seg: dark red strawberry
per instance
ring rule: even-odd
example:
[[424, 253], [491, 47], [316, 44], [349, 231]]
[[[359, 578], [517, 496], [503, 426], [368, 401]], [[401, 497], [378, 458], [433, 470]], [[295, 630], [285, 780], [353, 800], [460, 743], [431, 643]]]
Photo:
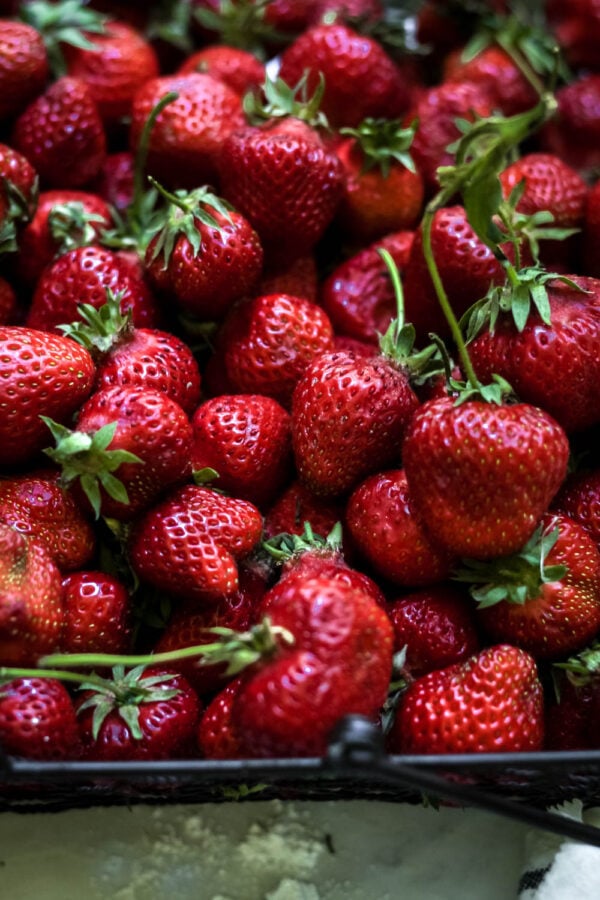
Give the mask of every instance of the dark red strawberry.
[[588, 471], [579, 471], [568, 476], [553, 503], [552, 508], [556, 511], [565, 515], [584, 527], [600, 549], [600, 471], [596, 469]]
[[272, 294], [287, 294], [313, 302], [317, 302], [318, 290], [318, 276], [316, 260], [312, 253], [305, 256], [299, 257], [289, 264], [264, 271], [255, 292], [257, 296]]
[[15, 291], [10, 283], [4, 278], [0, 277], [0, 326], [16, 324], [19, 316], [18, 299]]
[[61, 637], [61, 652], [66, 653], [125, 653], [131, 646], [131, 607], [129, 594], [123, 583], [113, 576], [101, 571], [86, 570], [73, 573], [65, 577], [62, 583], [63, 591], [64, 619]]
[[133, 201], [134, 185], [134, 157], [129, 151], [122, 151], [108, 154], [100, 172], [92, 184], [99, 196], [116, 209], [120, 213], [125, 213]]
[[558, 107], [556, 115], [545, 125], [540, 134], [540, 142], [543, 150], [559, 156], [565, 163], [579, 171], [584, 176], [592, 174], [600, 163], [600, 73], [584, 73], [556, 92]]
[[239, 677], [233, 680], [216, 695], [206, 708], [201, 718], [197, 734], [198, 745], [203, 757], [210, 759], [229, 759], [244, 758], [244, 753], [236, 735], [233, 717], [234, 702], [243, 684], [243, 678]]
[[67, 423], [91, 392], [94, 379], [94, 365], [89, 352], [69, 338], [20, 327], [0, 326], [0, 358], [2, 362], [3, 376], [0, 382], [0, 465], [9, 466], [26, 463], [47, 445], [48, 432], [39, 415], [45, 414], [62, 423]]
[[553, 33], [569, 65], [578, 70], [598, 70], [597, 48], [600, 37], [600, 11], [596, 0], [547, 0], [545, 7]]
[[27, 158], [37, 171], [44, 186], [62, 188], [78, 188], [86, 185], [99, 174], [106, 155], [106, 138], [97, 107], [86, 84], [79, 79], [64, 76], [54, 83], [22, 112], [15, 124], [12, 139], [15, 148]]
[[469, 83], [479, 88], [489, 101], [490, 108], [501, 111], [504, 115], [509, 116], [528, 110], [534, 106], [538, 100], [538, 93], [508, 53], [499, 46], [493, 44], [466, 60], [462, 60], [462, 51], [454, 51], [444, 62], [444, 81], [451, 83]]
[[38, 199], [38, 182], [37, 173], [25, 157], [6, 144], [0, 144], [0, 253], [17, 250], [17, 237], [34, 215]]
[[596, 750], [600, 748], [600, 732], [598, 728], [599, 719], [598, 714], [600, 701], [598, 671], [599, 664], [598, 643], [594, 643], [566, 661], [553, 665], [552, 676], [555, 688], [554, 695], [548, 691], [545, 718], [545, 749], [562, 751], [581, 750]]
[[41, 677], [18, 678], [0, 685], [0, 744], [5, 752], [13, 756], [36, 760], [53, 761], [75, 759], [80, 755], [80, 744], [78, 728], [74, 707], [68, 692], [61, 681]]
[[44, 89], [49, 72], [46, 49], [41, 35], [36, 29], [25, 23], [2, 18], [0, 25], [0, 119], [5, 120], [17, 114]]
[[175, 595], [204, 603], [214, 603], [220, 598], [231, 594], [238, 589], [237, 561], [250, 554], [259, 542], [262, 532], [262, 518], [258, 510], [249, 502], [227, 497], [203, 486], [188, 485], [171, 492], [165, 499], [138, 520], [131, 536], [129, 552], [131, 562], [140, 579]]
[[497, 645], [483, 650], [467, 660], [427, 674], [415, 681], [402, 696], [390, 738], [390, 750], [397, 753], [416, 754], [474, 753], [524, 751], [541, 750], [543, 738], [543, 695], [534, 660], [525, 652], [509, 645]]
[[600, 278], [600, 180], [589, 189], [586, 204], [582, 241], [583, 245], [582, 249], [583, 261], [586, 272], [593, 277]]
[[328, 535], [336, 523], [342, 519], [343, 511], [343, 504], [331, 499], [325, 499], [316, 496], [304, 485], [298, 481], [294, 481], [279, 497], [265, 516], [265, 536], [269, 538], [282, 533], [300, 535], [304, 530], [305, 522], [309, 522], [315, 534], [322, 535]]

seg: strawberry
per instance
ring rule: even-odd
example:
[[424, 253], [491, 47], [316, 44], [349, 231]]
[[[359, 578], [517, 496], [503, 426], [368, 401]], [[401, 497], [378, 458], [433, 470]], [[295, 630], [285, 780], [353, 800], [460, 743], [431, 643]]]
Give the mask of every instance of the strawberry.
[[506, 51], [497, 45], [490, 45], [464, 61], [459, 50], [454, 51], [444, 60], [444, 83], [468, 83], [476, 86], [487, 97], [491, 109], [500, 110], [504, 115], [509, 116], [528, 110], [535, 105], [538, 99], [538, 93]]
[[333, 331], [327, 315], [314, 303], [285, 294], [273, 294], [244, 301], [236, 306], [225, 321], [218, 336], [216, 354], [223, 363], [230, 384], [236, 392], [263, 394], [271, 397], [287, 408], [296, 385], [314, 359], [333, 347]]
[[97, 177], [92, 183], [93, 189], [97, 191], [98, 195], [119, 212], [124, 214], [133, 202], [134, 186], [134, 157], [128, 150], [108, 154], [102, 167]]
[[92, 35], [92, 47], [66, 46], [64, 52], [68, 74], [85, 82], [97, 107], [101, 118], [107, 126], [113, 125], [130, 114], [133, 97], [147, 81], [158, 76], [158, 62], [154, 49], [136, 29], [124, 22], [111, 21], [106, 24], [103, 34]]
[[150, 139], [148, 159], [148, 170], [153, 176], [170, 187], [194, 188], [206, 183], [214, 183], [223, 144], [230, 133], [245, 124], [240, 97], [224, 83], [207, 74], [193, 73], [185, 75], [168, 75], [150, 79], [137, 91], [133, 99], [130, 138], [130, 145], [133, 152], [138, 147], [143, 129], [150, 113], [160, 99], [169, 92], [176, 92], [179, 97], [161, 111], [156, 120]]
[[95, 535], [91, 525], [68, 492], [61, 487], [58, 473], [51, 470], [38, 470], [0, 480], [0, 521], [42, 544], [62, 573], [79, 569], [89, 563], [94, 553], [96, 544]]
[[441, 584], [406, 595], [388, 604], [388, 612], [394, 628], [395, 646], [398, 653], [406, 646], [404, 666], [411, 676], [417, 678], [430, 672], [464, 661], [479, 651], [480, 644], [475, 623], [475, 618], [469, 600], [465, 593], [448, 584]]
[[51, 263], [55, 257], [75, 247], [97, 242], [103, 230], [109, 228], [112, 220], [110, 209], [100, 197], [90, 192], [69, 190], [53, 190], [40, 192], [35, 214], [19, 236], [16, 270], [21, 281], [28, 285], [34, 285], [38, 280], [45, 266]]
[[555, 498], [552, 507], [556, 511], [572, 519], [584, 528], [600, 549], [600, 470], [595, 470], [575, 472], [569, 475]]
[[600, 278], [600, 181], [598, 181], [588, 191], [584, 220], [582, 253], [585, 270], [588, 274], [596, 278]]
[[11, 527], [0, 523], [0, 665], [35, 665], [39, 656], [58, 649], [63, 618], [63, 608], [61, 578], [59, 571], [42, 544]]
[[68, 188], [82, 188], [98, 175], [106, 157], [106, 138], [97, 107], [86, 84], [79, 79], [65, 76], [55, 82], [40, 96], [27, 106], [17, 119], [13, 130], [12, 141], [15, 148], [27, 158], [39, 174], [42, 184], [47, 187]]
[[192, 418], [194, 441], [192, 452], [192, 463], [194, 470], [212, 468], [218, 472], [218, 487], [237, 497], [248, 500], [261, 508], [271, 502], [290, 477], [292, 466], [290, 424], [289, 415], [282, 406], [268, 396], [240, 394], [224, 395], [208, 400], [197, 409]]
[[243, 679], [239, 677], [229, 682], [212, 700], [205, 709], [200, 721], [197, 735], [198, 745], [203, 757], [210, 759], [230, 759], [243, 758], [244, 754], [235, 732], [235, 725], [233, 719], [234, 702], [243, 685]]
[[0, 326], [15, 324], [18, 316], [18, 303], [17, 296], [11, 284], [4, 278], [0, 277]]
[[38, 198], [38, 182], [37, 173], [24, 156], [6, 144], [0, 144], [0, 253], [17, 250], [17, 236], [25, 224], [30, 221], [35, 212]]
[[596, 750], [600, 748], [600, 734], [598, 727], [599, 682], [598, 677], [598, 643], [595, 642], [565, 661], [554, 665], [552, 673], [555, 689], [555, 696], [548, 695], [545, 717], [546, 738], [545, 743], [547, 749], [560, 751], [579, 750]]
[[6, 120], [17, 114], [43, 90], [49, 73], [47, 54], [42, 37], [36, 29], [23, 22], [1, 19], [0, 27], [0, 120]]
[[170, 492], [165, 499], [137, 520], [130, 539], [129, 554], [132, 566], [141, 579], [176, 596], [205, 603], [211, 603], [238, 590], [237, 561], [250, 554], [260, 539], [262, 531], [262, 518], [258, 510], [249, 502], [227, 497], [203, 486], [187, 485]]
[[471, 584], [471, 594], [479, 603], [478, 617], [484, 629], [494, 641], [509, 642], [526, 650], [537, 659], [556, 659], [580, 649], [600, 631], [600, 552], [592, 539], [580, 525], [560, 514], [547, 514], [525, 546], [516, 554], [485, 564], [467, 565], [454, 576]]
[[370, 476], [356, 488], [348, 500], [345, 517], [348, 530], [356, 547], [378, 574], [396, 584], [411, 587], [434, 584], [448, 577], [454, 560], [450, 554], [433, 543], [412, 512], [406, 476], [403, 470], [387, 470]]
[[157, 324], [159, 314], [156, 301], [139, 272], [134, 269], [126, 258], [120, 254], [96, 245], [89, 245], [69, 250], [49, 265], [43, 272], [37, 284], [26, 322], [30, 328], [55, 332], [59, 325], [71, 323], [78, 318], [78, 305], [89, 304], [97, 308], [105, 304], [107, 290], [120, 297], [121, 309], [124, 313], [131, 308], [133, 325], [151, 327]]
[[313, 495], [305, 485], [298, 481], [294, 481], [287, 489], [283, 491], [265, 515], [265, 537], [270, 538], [281, 533], [301, 535], [304, 530], [306, 521], [310, 523], [315, 534], [326, 535], [330, 533], [336, 523], [341, 520], [343, 511], [343, 504], [331, 499], [325, 499]]
[[265, 79], [265, 67], [254, 54], [240, 48], [221, 44], [210, 45], [206, 46], [190, 55], [179, 68], [178, 74], [187, 74], [196, 72], [205, 73], [223, 82], [242, 97], [247, 91], [261, 86]]
[[316, 260], [312, 253], [305, 256], [299, 257], [289, 264], [264, 271], [255, 291], [256, 295], [287, 294], [316, 303], [318, 294], [318, 276]]
[[80, 752], [79, 732], [74, 707], [68, 692], [62, 682], [41, 676], [18, 678], [0, 685], [0, 744], [5, 752], [14, 756], [37, 760], [52, 761], [76, 759]]
[[170, 194], [161, 189], [171, 203], [169, 217], [148, 245], [145, 256], [146, 268], [152, 282], [163, 294], [172, 298], [183, 313], [201, 320], [222, 319], [234, 302], [250, 292], [257, 282], [262, 269], [263, 252], [258, 236], [246, 218], [204, 187], [190, 193]]
[[0, 465], [11, 466], [28, 462], [46, 445], [47, 430], [39, 416], [44, 413], [62, 423], [66, 423], [91, 392], [94, 378], [94, 366], [90, 353], [71, 339], [27, 328], [2, 326], [0, 330], [0, 356], [4, 373], [0, 385], [0, 408], [4, 414], [0, 417]]
[[419, 219], [424, 195], [423, 179], [416, 170], [410, 154], [410, 145], [415, 134], [416, 122], [409, 128], [402, 128], [399, 120], [367, 118], [356, 128], [342, 128], [342, 134], [351, 136], [337, 147], [336, 151], [344, 166], [346, 177], [345, 190], [337, 213], [340, 226], [353, 237], [364, 242], [380, 237], [390, 232], [413, 228]]
[[115, 577], [104, 572], [88, 570], [68, 574], [62, 581], [64, 612], [64, 619], [61, 637], [61, 651], [67, 653], [124, 653], [129, 649], [131, 641], [130, 602], [129, 593], [123, 584]]
[[100, 514], [123, 521], [129, 520], [148, 507], [166, 489], [184, 480], [191, 472], [192, 427], [181, 407], [163, 393], [149, 389], [117, 385], [95, 392], [80, 409], [75, 432], [44, 417], [57, 447], [45, 449], [46, 454], [61, 467], [63, 484], [75, 483], [76, 495], [87, 510], [91, 507], [97, 518]]
[[402, 696], [390, 739], [390, 751], [405, 754], [428, 754], [533, 751], [541, 749], [543, 738], [543, 698], [534, 660], [524, 651], [509, 645], [495, 645], [481, 651], [467, 660], [427, 674], [415, 681]]
[[409, 92], [402, 73], [378, 42], [357, 32], [348, 26], [336, 22], [332, 24], [319, 23], [304, 31], [282, 54], [279, 76], [290, 86], [297, 84], [305, 71], [309, 69], [308, 89], [315, 90], [320, 72], [324, 78], [325, 86], [322, 109], [332, 126], [356, 126], [365, 118], [393, 118], [403, 113], [409, 103]]
[[596, 0], [549, 0], [546, 4], [546, 12], [554, 35], [569, 65], [575, 69], [598, 70], [597, 46], [600, 36], [600, 13]]
[[112, 678], [83, 692], [76, 705], [84, 758], [105, 761], [140, 760], [158, 760], [192, 755], [201, 706], [198, 697], [184, 677], [168, 670], [146, 669], [140, 666], [126, 672], [122, 667], [114, 667]]
[[432, 539], [456, 555], [485, 559], [506, 555], [518, 551], [530, 537], [565, 477], [569, 450], [568, 440], [561, 426], [543, 410], [525, 403], [499, 403], [467, 395], [459, 405], [449, 397], [427, 401], [412, 415], [401, 449], [413, 511]]
[[399, 270], [403, 272], [407, 264], [414, 236], [412, 231], [399, 231], [390, 234], [347, 259], [334, 269], [321, 285], [320, 301], [338, 336], [342, 335], [377, 344], [379, 335], [386, 331], [395, 315], [396, 307], [394, 292], [387, 273], [386, 266], [378, 251], [382, 247], [388, 250]]
[[540, 133], [541, 150], [558, 155], [565, 163], [580, 172], [583, 176], [592, 175], [600, 163], [600, 82], [600, 74], [594, 73], [581, 74], [570, 83], [557, 90], [556, 95], [558, 109], [555, 115], [543, 128]]

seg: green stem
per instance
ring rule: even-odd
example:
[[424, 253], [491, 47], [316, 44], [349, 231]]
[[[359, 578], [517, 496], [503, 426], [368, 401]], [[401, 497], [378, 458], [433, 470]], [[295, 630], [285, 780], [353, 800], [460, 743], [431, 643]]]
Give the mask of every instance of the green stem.
[[[76, 683], [80, 685], [83, 683], [94, 684], [100, 687], [106, 687], [106, 681], [98, 676], [79, 673], [67, 672], [59, 669], [45, 668], [33, 669], [9, 667], [0, 667], [0, 682], [6, 679], [14, 680], [20, 678], [39, 678], [41, 677]], [[60, 657], [60, 653], [55, 656]], [[39, 662], [43, 663], [43, 659]]]
[[156, 188], [163, 197], [171, 203], [176, 206], [184, 212], [189, 212], [190, 206], [186, 202], [169, 191], [165, 188], [150, 175], [148, 179], [152, 185]]
[[142, 203], [142, 199], [145, 191], [145, 172], [149, 149], [151, 133], [158, 117], [165, 107], [179, 97], [178, 92], [169, 92], [159, 100], [150, 113], [144, 125], [137, 150], [135, 159], [133, 200], [128, 212], [130, 219], [137, 218]]
[[117, 665], [130, 666], [151, 665], [174, 662], [185, 659], [208, 654], [214, 649], [221, 649], [222, 643], [216, 643], [194, 646], [156, 654], [136, 655], [102, 654], [52, 654], [44, 657], [39, 661], [43, 665], [72, 667], [77, 666], [92, 667], [111, 667]]
[[427, 209], [423, 217], [422, 226], [423, 251], [429, 273], [433, 283], [437, 298], [449, 327], [460, 357], [463, 372], [468, 383], [473, 387], [477, 387], [479, 383], [469, 356], [461, 330], [450, 303], [441, 279], [432, 249], [431, 236], [433, 217], [437, 209], [437, 204]]
[[398, 337], [404, 325], [404, 320], [405, 312], [403, 288], [398, 269], [391, 255], [387, 249], [383, 248], [378, 248], [378, 254], [383, 260], [387, 268], [393, 287], [396, 300], [396, 336]]
[[497, 39], [499, 45], [511, 59], [529, 83], [541, 98], [546, 89], [544, 84], [527, 61], [525, 57], [508, 41], [507, 42], [500, 35]]

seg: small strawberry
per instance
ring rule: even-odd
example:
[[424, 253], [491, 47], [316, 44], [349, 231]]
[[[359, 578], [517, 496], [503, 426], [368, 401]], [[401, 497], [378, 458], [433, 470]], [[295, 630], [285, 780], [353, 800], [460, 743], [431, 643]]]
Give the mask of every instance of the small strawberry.
[[53, 761], [75, 759], [80, 755], [80, 743], [77, 721], [72, 700], [63, 684], [58, 680], [42, 677], [41, 672], [39, 677], [16, 678], [6, 683], [0, 682], [0, 744], [5, 752], [13, 756], [36, 760]]
[[581, 471], [570, 474], [556, 496], [552, 505], [553, 510], [569, 517], [585, 529], [600, 549], [600, 471], [596, 469], [588, 471]]
[[249, 90], [260, 87], [265, 79], [265, 67], [254, 54], [240, 48], [221, 44], [210, 45], [206, 46], [190, 55], [179, 68], [178, 74], [187, 74], [195, 72], [208, 74], [217, 79], [222, 81], [242, 97]]
[[17, 239], [24, 227], [32, 218], [35, 212], [38, 200], [38, 180], [37, 173], [25, 157], [6, 144], [0, 144], [0, 253], [16, 250], [18, 245]]
[[527, 110], [534, 106], [538, 99], [538, 93], [506, 51], [497, 45], [489, 45], [474, 55], [464, 59], [464, 51], [455, 51], [444, 60], [444, 83], [467, 83], [477, 86], [487, 98], [491, 109], [499, 110], [505, 115], [510, 116]]
[[270, 538], [281, 533], [301, 535], [304, 530], [306, 521], [310, 523], [315, 534], [328, 535], [336, 523], [341, 520], [343, 512], [343, 504], [331, 499], [326, 499], [313, 495], [308, 488], [299, 481], [294, 481], [279, 497], [265, 515], [265, 537]]
[[0, 665], [35, 665], [39, 657], [58, 649], [63, 619], [63, 608], [61, 578], [59, 571], [42, 544], [11, 527], [0, 523]]
[[35, 28], [23, 22], [1, 19], [0, 27], [0, 120], [6, 120], [17, 114], [44, 89], [49, 72], [46, 49], [41, 35]]
[[238, 590], [237, 562], [252, 552], [260, 540], [262, 532], [262, 518], [256, 507], [246, 501], [227, 497], [203, 486], [189, 485], [172, 491], [157, 505], [137, 520], [129, 542], [129, 554], [132, 566], [141, 579], [176, 596], [206, 603], [212, 603]]
[[41, 470], [0, 480], [0, 522], [11, 526], [21, 533], [43, 545], [61, 572], [80, 569], [89, 563], [94, 553], [96, 542], [94, 532], [89, 522], [68, 492], [59, 485], [59, 473], [51, 470]]
[[411, 587], [434, 584], [448, 577], [454, 560], [450, 554], [433, 543], [412, 512], [406, 476], [403, 470], [387, 470], [370, 476], [356, 488], [348, 500], [345, 518], [347, 527], [354, 544], [378, 574], [396, 584]]
[[229, 759], [244, 758], [244, 753], [235, 732], [235, 725], [233, 719], [234, 702], [243, 685], [243, 677], [238, 677], [230, 682], [213, 698], [204, 711], [199, 724], [197, 736], [198, 744], [202, 756], [208, 759]]
[[66, 653], [125, 653], [129, 649], [131, 641], [131, 614], [129, 593], [125, 587], [116, 577], [103, 572], [87, 570], [73, 573], [65, 577], [62, 582], [64, 611], [64, 618], [61, 636], [61, 652]]
[[94, 365], [89, 352], [69, 338], [21, 327], [0, 326], [0, 357], [4, 374], [0, 384], [0, 465], [11, 466], [28, 462], [46, 445], [48, 432], [40, 417], [43, 413], [62, 423], [67, 423], [91, 392], [94, 379]]
[[524, 651], [509, 645], [496, 645], [485, 649], [467, 660], [427, 674], [415, 681], [402, 696], [390, 739], [390, 752], [412, 754], [429, 754], [533, 751], [541, 749], [543, 738], [543, 698], [534, 660]]
[[97, 107], [86, 84], [79, 79], [65, 76], [52, 84], [20, 114], [13, 129], [12, 142], [15, 148], [27, 158], [39, 174], [42, 184], [47, 187], [68, 188], [82, 188], [100, 173], [106, 154], [106, 138]]
[[289, 415], [281, 405], [267, 396], [238, 394], [221, 396], [208, 400], [197, 409], [192, 418], [194, 437], [192, 452], [192, 463], [194, 470], [212, 468], [218, 472], [217, 486], [236, 497], [248, 500], [261, 508], [270, 503], [288, 480], [292, 470], [291, 440]]

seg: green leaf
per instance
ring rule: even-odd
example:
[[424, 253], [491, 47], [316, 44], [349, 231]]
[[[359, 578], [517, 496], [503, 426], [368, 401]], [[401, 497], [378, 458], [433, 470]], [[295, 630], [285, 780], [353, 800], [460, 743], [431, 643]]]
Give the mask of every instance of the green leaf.
[[109, 472], [104, 472], [99, 477], [100, 482], [105, 491], [110, 497], [118, 502], [128, 505], [129, 503], [129, 497], [126, 489], [123, 483]]

